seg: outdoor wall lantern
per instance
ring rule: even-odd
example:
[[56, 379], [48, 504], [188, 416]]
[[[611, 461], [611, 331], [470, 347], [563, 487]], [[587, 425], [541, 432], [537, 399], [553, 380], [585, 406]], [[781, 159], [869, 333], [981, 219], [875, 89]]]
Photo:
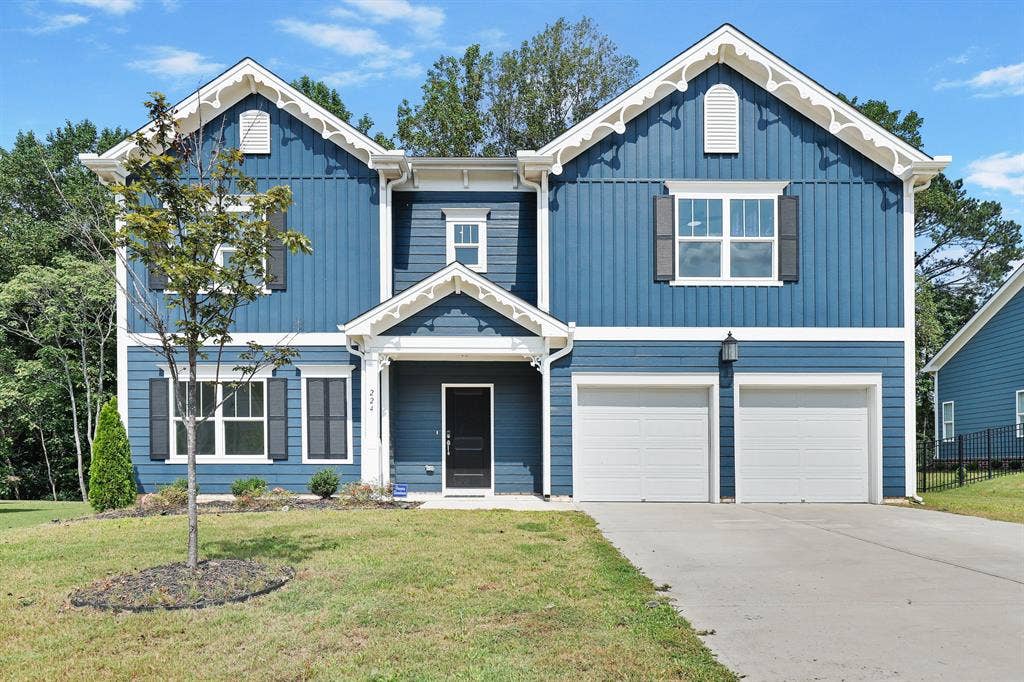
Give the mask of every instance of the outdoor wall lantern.
[[727, 336], [723, 341], [721, 347], [721, 361], [729, 363], [734, 362], [738, 360], [738, 342], [733, 336], [730, 331]]

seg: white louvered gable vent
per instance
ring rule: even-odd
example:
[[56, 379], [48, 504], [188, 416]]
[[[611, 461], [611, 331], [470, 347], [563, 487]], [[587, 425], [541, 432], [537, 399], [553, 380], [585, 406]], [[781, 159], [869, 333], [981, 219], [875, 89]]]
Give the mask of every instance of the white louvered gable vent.
[[239, 120], [240, 126], [239, 149], [245, 154], [270, 154], [270, 116], [268, 112], [257, 110], [249, 110], [240, 114]]
[[716, 84], [707, 91], [704, 97], [704, 152], [732, 154], [739, 152], [739, 105], [737, 93], [729, 86], [722, 84]]

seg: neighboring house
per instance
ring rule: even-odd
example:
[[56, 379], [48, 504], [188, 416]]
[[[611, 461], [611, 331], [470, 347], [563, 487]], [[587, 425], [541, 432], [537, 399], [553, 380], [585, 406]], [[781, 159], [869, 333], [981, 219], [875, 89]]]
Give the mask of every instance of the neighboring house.
[[[914, 401], [913, 195], [950, 161], [908, 146], [738, 30], [725, 24], [540, 150], [523, 150], [514, 158], [418, 158], [382, 148], [247, 58], [177, 105], [181, 125], [238, 144], [240, 124], [255, 132], [246, 136], [244, 169], [264, 187], [284, 183], [293, 189], [294, 205], [282, 219], [311, 236], [313, 256], [288, 255], [271, 292], [238, 313], [231, 358], [251, 339], [267, 345], [286, 341], [302, 352], [294, 365], [258, 375], [248, 395], [203, 427], [198, 472], [203, 492], [222, 492], [238, 476], [261, 476], [274, 485], [302, 491], [314, 470], [333, 465], [346, 481], [404, 482], [412, 492], [450, 494], [531, 493], [588, 500], [870, 501], [915, 494]], [[153, 338], [120, 297], [119, 394], [142, 491], [184, 475], [184, 460], [168, 398], [166, 370], [144, 346]], [[131, 141], [83, 161], [107, 181], [119, 179]], [[165, 296], [156, 277], [153, 297]], [[731, 331], [739, 346], [723, 343]]]
[[923, 369], [933, 374], [935, 382], [935, 437], [941, 441], [992, 428], [1017, 426], [1017, 436], [1024, 438], [1024, 264], [1012, 273], [1004, 284]]

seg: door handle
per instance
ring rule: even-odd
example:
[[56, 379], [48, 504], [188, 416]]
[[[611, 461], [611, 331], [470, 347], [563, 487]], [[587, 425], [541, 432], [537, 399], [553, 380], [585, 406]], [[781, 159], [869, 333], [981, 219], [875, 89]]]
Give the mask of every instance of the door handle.
[[446, 447], [445, 451], [446, 455], [450, 455], [451, 439], [451, 434], [450, 430], [446, 430], [446, 437], [445, 435], [446, 442], [445, 440]]

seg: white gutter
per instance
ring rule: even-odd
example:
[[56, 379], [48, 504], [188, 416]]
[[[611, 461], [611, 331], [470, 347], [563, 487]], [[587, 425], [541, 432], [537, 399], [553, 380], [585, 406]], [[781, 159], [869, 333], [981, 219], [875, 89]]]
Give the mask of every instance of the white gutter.
[[567, 345], [555, 353], [547, 355], [542, 361], [541, 367], [542, 381], [542, 462], [543, 494], [545, 498], [550, 498], [551, 494], [551, 370], [552, 364], [572, 351], [574, 345], [575, 323], [571, 321], [568, 325]]

